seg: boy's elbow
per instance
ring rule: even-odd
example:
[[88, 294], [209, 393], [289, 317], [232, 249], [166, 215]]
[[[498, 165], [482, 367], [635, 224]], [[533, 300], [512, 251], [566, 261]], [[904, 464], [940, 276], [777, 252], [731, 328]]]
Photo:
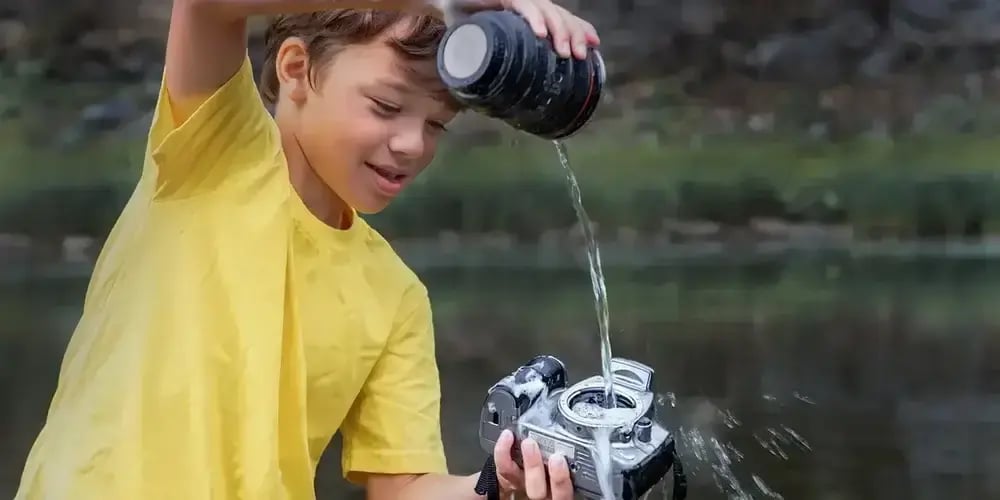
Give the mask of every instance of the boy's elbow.
[[174, 7], [187, 11], [188, 15], [199, 16], [210, 16], [222, 19], [236, 18], [235, 14], [238, 9], [234, 9], [239, 3], [232, 0], [174, 0]]
[[174, 0], [174, 4], [193, 9], [218, 9], [222, 4], [231, 3], [224, 0]]
[[186, 9], [192, 11], [208, 10], [219, 7], [220, 0], [173, 0], [173, 5], [174, 9]]
[[366, 500], [398, 500], [404, 497], [411, 490], [414, 483], [422, 475], [412, 474], [384, 474], [368, 473], [363, 476], [366, 490]]

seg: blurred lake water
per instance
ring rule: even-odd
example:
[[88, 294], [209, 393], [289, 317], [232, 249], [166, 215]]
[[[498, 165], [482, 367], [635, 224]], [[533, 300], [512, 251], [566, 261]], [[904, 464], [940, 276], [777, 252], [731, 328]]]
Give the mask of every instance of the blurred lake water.
[[[820, 500], [872, 498], [889, 499], [1000, 498], [1000, 348], [1000, 314], [994, 308], [1000, 287], [1000, 258], [857, 258], [846, 254], [756, 259], [704, 258], [639, 269], [610, 268], [607, 274], [614, 354], [641, 360], [656, 369], [662, 419], [676, 432], [690, 476], [690, 499], [773, 498]], [[564, 360], [574, 381], [599, 372], [598, 336], [588, 278], [585, 270], [493, 269], [483, 267], [467, 270], [420, 270], [434, 301], [440, 365], [443, 379], [443, 426], [450, 466], [455, 473], [475, 473], [485, 457], [477, 442], [478, 411], [488, 386], [537, 353], [553, 354]], [[62, 353], [77, 319], [86, 283], [85, 271], [74, 275], [28, 274], [0, 283], [0, 441], [0, 499], [13, 496], [26, 453], [42, 423], [54, 387]], [[317, 476], [318, 498], [363, 498], [339, 477], [339, 448], [333, 446]]]

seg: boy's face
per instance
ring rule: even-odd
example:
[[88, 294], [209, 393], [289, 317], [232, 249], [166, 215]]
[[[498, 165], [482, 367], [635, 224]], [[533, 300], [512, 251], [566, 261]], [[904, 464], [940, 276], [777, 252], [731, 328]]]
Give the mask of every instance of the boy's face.
[[363, 213], [374, 213], [383, 209], [426, 168], [433, 158], [446, 124], [457, 114], [442, 97], [443, 88], [433, 60], [408, 61], [386, 42], [387, 35], [368, 44], [344, 47], [316, 74], [315, 89], [297, 84], [289, 94], [297, 104], [296, 137], [307, 161], [322, 181], [348, 205]]

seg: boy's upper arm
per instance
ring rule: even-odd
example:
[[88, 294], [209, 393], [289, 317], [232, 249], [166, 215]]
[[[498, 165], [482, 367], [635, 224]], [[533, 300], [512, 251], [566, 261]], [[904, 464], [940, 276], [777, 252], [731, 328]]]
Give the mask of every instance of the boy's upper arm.
[[201, 0], [173, 0], [166, 52], [165, 73], [166, 86], [172, 99], [171, 105], [175, 115], [175, 125], [179, 125], [191, 115], [197, 107], [235, 74], [240, 67], [247, 50], [246, 18], [229, 19], [217, 14], [212, 2]]
[[446, 473], [447, 469], [441, 437], [440, 420], [440, 381], [436, 362], [431, 311], [426, 289], [421, 285], [413, 288], [404, 304], [401, 320], [396, 322], [385, 349], [376, 363], [359, 396], [342, 424], [343, 446], [342, 468], [346, 477], [353, 482], [362, 483], [364, 473], [400, 474]]

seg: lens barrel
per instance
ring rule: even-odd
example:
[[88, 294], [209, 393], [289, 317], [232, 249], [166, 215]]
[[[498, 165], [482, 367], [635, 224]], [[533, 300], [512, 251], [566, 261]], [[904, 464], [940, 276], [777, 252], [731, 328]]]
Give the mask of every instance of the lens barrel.
[[572, 135], [589, 122], [599, 103], [607, 73], [600, 52], [590, 47], [586, 59], [562, 58], [555, 52], [551, 40], [537, 37], [524, 18], [510, 11], [480, 11], [453, 25], [444, 36], [438, 52], [437, 65], [440, 76], [455, 98], [476, 111], [490, 117], [502, 120], [512, 127], [545, 139], [561, 139]]

